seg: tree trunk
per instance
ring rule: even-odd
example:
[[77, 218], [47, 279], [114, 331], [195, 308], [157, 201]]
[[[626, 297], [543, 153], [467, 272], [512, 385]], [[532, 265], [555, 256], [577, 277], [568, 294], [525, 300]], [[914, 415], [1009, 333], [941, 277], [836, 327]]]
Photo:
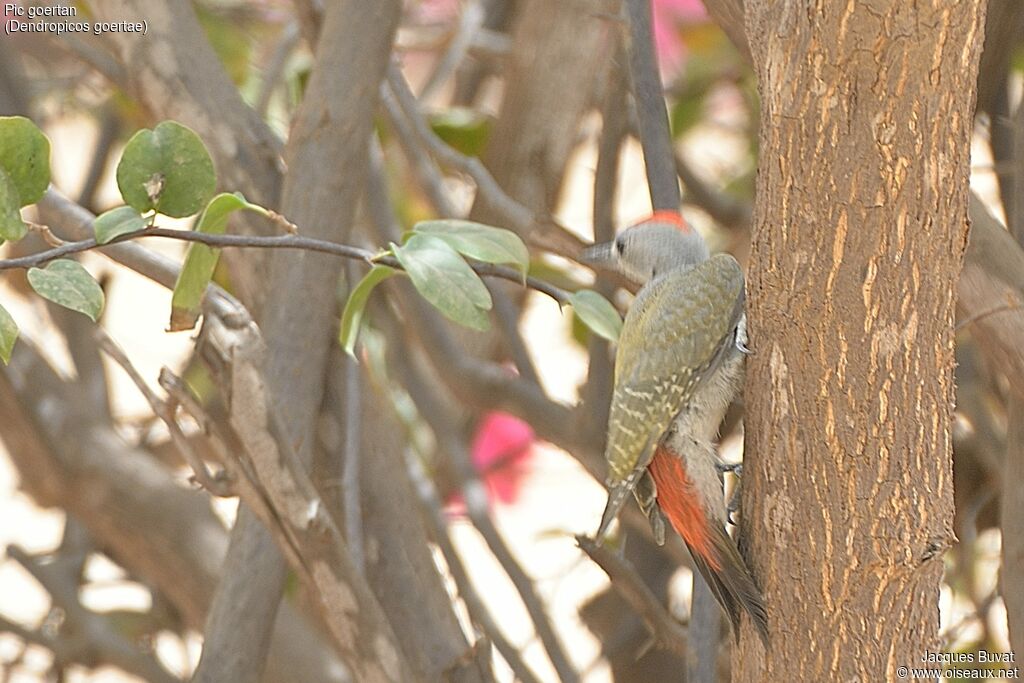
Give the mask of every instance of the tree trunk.
[[732, 664], [737, 680], [876, 680], [939, 649], [937, 604], [943, 552], [952, 542], [951, 422], [955, 292], [967, 239], [968, 170], [977, 65], [983, 36], [985, 2], [841, 3], [747, 0], [746, 23], [762, 96], [761, 152], [748, 291], [752, 355], [749, 362], [743, 531], [751, 566], [766, 596], [772, 645], [767, 654], [747, 624]]

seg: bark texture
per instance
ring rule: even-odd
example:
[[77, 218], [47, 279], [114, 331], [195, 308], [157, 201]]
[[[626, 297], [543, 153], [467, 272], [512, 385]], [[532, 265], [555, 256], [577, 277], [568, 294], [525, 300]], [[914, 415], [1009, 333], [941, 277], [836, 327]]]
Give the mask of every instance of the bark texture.
[[943, 552], [952, 542], [951, 436], [954, 302], [967, 238], [968, 171], [976, 72], [984, 25], [984, 2], [841, 3], [747, 0], [746, 23], [762, 99], [760, 164], [748, 289], [751, 344], [747, 405], [743, 537], [751, 542], [748, 557], [765, 593], [770, 618], [771, 650], [767, 655], [746, 623], [733, 663], [736, 680], [876, 680], [938, 648], [938, 595]]
[[[358, 169], [364, 168], [374, 109], [401, 9], [397, 0], [368, 4], [349, 0], [330, 7], [320, 34], [330, 39], [318, 43], [316, 65], [291, 133], [286, 156], [289, 170], [283, 189], [282, 210], [309, 236], [346, 242], [364, 179]], [[270, 255], [264, 311], [260, 324], [268, 346], [266, 379], [284, 429], [304, 464], [311, 464], [317, 414], [323, 400], [328, 353], [332, 344], [339, 262], [323, 255], [278, 251]], [[283, 590], [284, 561], [250, 511], [242, 507], [234, 530], [226, 568], [206, 629], [206, 645], [196, 676], [203, 681], [255, 679], [272, 619]], [[377, 653], [364, 652], [361, 660], [346, 662], [358, 680], [384, 679], [392, 673], [376, 665]], [[258, 632], [244, 633], [234, 628], [237, 618], [262, 625]], [[240, 668], [222, 668], [220, 658], [229, 651]], [[382, 636], [379, 642], [391, 649], [394, 644]]]
[[[592, 106], [595, 85], [604, 72], [614, 47], [613, 19], [618, 3], [613, 0], [602, 0], [598, 2], [527, 0], [518, 8], [518, 18], [513, 33], [513, 47], [507, 67], [507, 83], [500, 116], [496, 122], [483, 158], [498, 183], [509, 195], [536, 212], [549, 212], [555, 208], [566, 164], [574, 147], [580, 118]], [[488, 207], [479, 197], [473, 209], [474, 220], [500, 225], [500, 215]]]

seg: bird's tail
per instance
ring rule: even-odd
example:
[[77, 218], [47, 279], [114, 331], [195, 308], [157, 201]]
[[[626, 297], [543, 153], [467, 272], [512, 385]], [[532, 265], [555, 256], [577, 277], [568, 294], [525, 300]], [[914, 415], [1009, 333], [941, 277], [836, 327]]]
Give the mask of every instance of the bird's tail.
[[768, 633], [766, 612], [760, 591], [722, 522], [708, 517], [699, 496], [685, 470], [682, 459], [659, 447], [651, 461], [650, 470], [656, 483], [658, 504], [691, 552], [696, 567], [711, 589], [717, 600], [730, 618], [734, 635], [738, 640], [741, 609], [748, 613], [763, 643], [767, 646]]

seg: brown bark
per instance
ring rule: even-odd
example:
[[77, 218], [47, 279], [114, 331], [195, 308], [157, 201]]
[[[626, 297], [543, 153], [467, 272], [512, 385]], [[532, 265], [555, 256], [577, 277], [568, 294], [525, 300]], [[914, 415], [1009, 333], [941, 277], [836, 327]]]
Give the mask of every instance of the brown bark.
[[[1007, 612], [1007, 621], [1011, 650], [1018, 653], [1024, 652], [1024, 488], [1015, 484], [1024, 478], [1024, 391], [1009, 395], [1007, 408], [1008, 418], [1007, 443], [1001, 500], [1002, 562], [1000, 574], [1000, 587]], [[1011, 154], [1012, 165], [1004, 186], [1010, 192], [1003, 197], [1011, 233], [1019, 245], [1024, 243], [1024, 98], [1018, 104], [1013, 120]], [[1012, 312], [1012, 317], [1020, 321], [1024, 317], [1019, 308]]]
[[[146, 452], [125, 443], [105, 418], [105, 406], [97, 406], [84, 386], [60, 379], [26, 340], [19, 341], [11, 365], [0, 374], [0, 434], [19, 474], [21, 487], [43, 506], [59, 506], [85, 526], [101, 548], [131, 573], [141, 577], [168, 599], [190, 628], [201, 628], [221, 569], [228, 535], [209, 507], [206, 494], [177, 485], [172, 475]], [[341, 681], [338, 662], [309, 623], [288, 607], [279, 613], [268, 657], [267, 680]]]
[[748, 541], [750, 564], [765, 593], [770, 618], [771, 650], [766, 654], [746, 624], [732, 664], [737, 680], [875, 680], [939, 648], [937, 603], [943, 551], [952, 541], [951, 415], [955, 286], [966, 246], [969, 154], [976, 71], [983, 36], [984, 3], [960, 2], [825, 4], [815, 8], [800, 3], [748, 0], [746, 23], [762, 97], [761, 152], [748, 289], [751, 345], [742, 536]]
[[[309, 236], [346, 242], [363, 182], [362, 174], [379, 85], [384, 74], [401, 8], [397, 0], [368, 4], [351, 0], [331, 5], [326, 13], [316, 56], [317, 61], [289, 139], [287, 157], [289, 171], [283, 190], [282, 211]], [[268, 347], [265, 377], [285, 435], [307, 468], [312, 460], [316, 419], [323, 400], [328, 351], [332, 344], [339, 262], [324, 255], [278, 251], [270, 255], [261, 325]], [[283, 591], [284, 559], [244, 506], [234, 529], [225, 573], [207, 623], [206, 646], [195, 677], [201, 681], [250, 680], [259, 672], [267, 631]], [[364, 651], [362, 661], [346, 662], [355, 672], [371, 670], [374, 653]], [[239, 618], [264, 626], [256, 632], [244, 634], [233, 627]], [[226, 651], [234, 654], [235, 669], [223, 669], [219, 659]], [[235, 549], [258, 542], [261, 547], [254, 557]]]
[[[327, 503], [333, 509], [342, 510], [342, 496], [358, 492], [362, 511], [366, 577], [393, 629], [409, 664], [425, 680], [448, 680], [466, 683], [491, 680], [489, 672], [478, 664], [457, 620], [447, 591], [426, 541], [428, 535], [402, 455], [404, 432], [384, 398], [377, 393], [380, 389], [366, 382], [361, 405], [363, 425], [373, 425], [373, 429], [362, 429], [360, 450], [361, 468], [358, 491], [341, 490], [337, 483], [343, 479], [337, 462], [324, 467], [332, 486], [323, 486]], [[327, 413], [339, 414], [340, 405], [333, 401]], [[334, 350], [334, 362], [340, 364], [341, 348]], [[338, 452], [330, 454], [338, 461]]]
[[93, 0], [88, 3], [99, 21], [147, 21], [150, 30], [143, 39], [134, 33], [108, 33], [103, 36], [124, 68], [124, 76], [130, 93], [154, 118], [176, 120], [196, 130], [209, 148], [224, 186], [242, 192], [251, 200], [269, 206], [276, 206], [281, 182], [280, 143], [269, 128], [245, 102], [221, 65], [205, 35], [190, 4], [163, 0]]
[[[536, 212], [550, 212], [556, 204], [566, 164], [574, 146], [580, 118], [593, 104], [594, 87], [607, 65], [614, 43], [612, 32], [615, 26], [606, 13], [613, 13], [619, 3], [608, 0], [598, 2], [525, 0], [518, 9], [501, 113], [496, 122], [483, 158], [498, 183], [509, 195]], [[487, 207], [479, 197], [473, 209], [473, 219], [500, 225], [500, 216]]]

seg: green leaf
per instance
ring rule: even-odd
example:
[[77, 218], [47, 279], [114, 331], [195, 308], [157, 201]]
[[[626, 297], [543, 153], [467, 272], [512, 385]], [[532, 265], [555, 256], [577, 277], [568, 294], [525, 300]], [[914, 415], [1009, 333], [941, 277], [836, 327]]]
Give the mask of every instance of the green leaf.
[[603, 338], [613, 342], [617, 341], [622, 327], [622, 320], [618, 312], [608, 300], [595, 291], [583, 289], [576, 292], [570, 296], [569, 301], [579, 318], [596, 334]]
[[483, 151], [493, 127], [493, 118], [474, 109], [462, 107], [455, 107], [429, 115], [429, 122], [432, 129], [443, 141], [463, 154], [469, 156], [479, 156]]
[[339, 335], [339, 341], [346, 353], [354, 357], [354, 348], [359, 332], [362, 319], [370, 294], [377, 285], [396, 273], [395, 269], [381, 265], [376, 265], [363, 277], [350, 294], [342, 314]]
[[19, 240], [27, 234], [28, 229], [20, 214], [20, 202], [18, 193], [9, 175], [0, 169], [0, 239], [15, 241]]
[[51, 262], [45, 269], [31, 268], [27, 275], [29, 283], [36, 292], [45, 299], [72, 310], [83, 313], [95, 322], [99, 317], [104, 307], [104, 295], [102, 289], [85, 268], [76, 261], [62, 259]]
[[9, 363], [12, 354], [13, 348], [19, 332], [17, 324], [5, 308], [0, 305], [0, 357], [6, 365]]
[[170, 217], [184, 217], [197, 213], [215, 192], [216, 176], [212, 160], [201, 140], [192, 130], [173, 121], [166, 121], [157, 125], [153, 130], [145, 129], [139, 131], [128, 141], [117, 169], [117, 183], [125, 202], [141, 213], [153, 210]]
[[529, 253], [521, 238], [511, 231], [465, 220], [450, 219], [423, 221], [414, 226], [413, 230], [418, 233], [427, 234], [440, 238], [458, 252], [466, 256], [482, 262], [513, 265], [525, 276], [530, 264]]
[[0, 167], [9, 175], [20, 201], [18, 208], [37, 202], [44, 194], [50, 182], [50, 144], [46, 137], [32, 121], [22, 116], [0, 117]]
[[139, 212], [129, 206], [122, 206], [110, 210], [97, 217], [94, 222], [94, 233], [98, 244], [106, 244], [118, 236], [144, 229], [146, 226], [146, 222]]
[[450, 245], [435, 235], [425, 234], [415, 234], [402, 246], [392, 245], [394, 254], [411, 279], [419, 293], [451, 320], [470, 328], [482, 331], [489, 329], [489, 318], [487, 314], [492, 304], [489, 291], [479, 277]]
[[[192, 329], [198, 319], [202, 297], [214, 273], [219, 257], [219, 250], [200, 243], [192, 243], [189, 248], [182, 268], [177, 279], [172, 296], [172, 309], [168, 331], [179, 331]], [[211, 200], [197, 223], [195, 231], [210, 234], [221, 234], [225, 232], [230, 214], [239, 210], [248, 210], [267, 215], [267, 211], [261, 206], [248, 202], [241, 193], [221, 193]]]

